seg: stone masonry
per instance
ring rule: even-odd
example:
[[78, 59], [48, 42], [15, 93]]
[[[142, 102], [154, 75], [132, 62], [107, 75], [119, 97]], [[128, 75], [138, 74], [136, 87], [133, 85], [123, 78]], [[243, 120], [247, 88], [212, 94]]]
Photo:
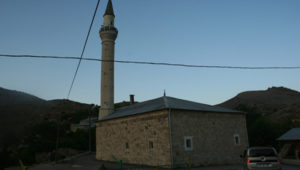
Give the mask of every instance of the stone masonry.
[[[99, 160], [112, 161], [121, 160], [125, 163], [156, 166], [159, 165], [171, 165], [170, 154], [170, 140], [168, 114], [168, 110], [161, 110], [163, 111], [158, 111], [116, 119], [101, 121], [97, 123], [97, 147], [96, 158]], [[152, 143], [153, 148], [151, 148], [150, 143]]]
[[[121, 160], [125, 163], [156, 166], [161, 165], [171, 166], [172, 161], [174, 166], [186, 163], [186, 159], [189, 157], [192, 164], [196, 166], [201, 165], [212, 165], [239, 164], [241, 160], [239, 156], [243, 153], [244, 149], [248, 147], [248, 141], [245, 118], [245, 114], [223, 113], [218, 113], [194, 111], [182, 110], [169, 110], [165, 109], [163, 110], [140, 114], [121, 118], [102, 121], [97, 123], [97, 153], [96, 158], [100, 160], [111, 161]], [[184, 140], [186, 136], [192, 137], [193, 149], [187, 151], [184, 147]], [[239, 135], [239, 144], [235, 144], [235, 135]], [[172, 138], [170, 143], [170, 132]], [[169, 112], [171, 120], [169, 122]], [[150, 147], [152, 141], [153, 148]]]
[[[171, 110], [172, 145], [173, 159], [174, 164], [181, 164], [185, 162], [187, 157], [189, 157], [193, 165], [208, 165], [212, 164], [216, 165], [233, 164], [239, 164], [241, 160], [239, 157], [248, 146], [248, 139], [246, 125], [245, 114], [216, 113], [208, 112], [191, 111], [181, 110]], [[184, 136], [188, 136], [192, 137], [193, 149], [187, 152], [184, 148]], [[240, 140], [240, 144], [235, 144], [234, 135], [238, 135]]]

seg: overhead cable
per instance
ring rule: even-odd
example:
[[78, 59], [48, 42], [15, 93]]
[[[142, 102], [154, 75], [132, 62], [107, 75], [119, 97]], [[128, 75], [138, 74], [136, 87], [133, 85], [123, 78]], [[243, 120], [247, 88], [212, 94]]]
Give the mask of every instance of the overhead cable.
[[214, 65], [203, 65], [183, 64], [176, 63], [158, 62], [139, 61], [121, 60], [105, 60], [94, 58], [85, 58], [69, 56], [48, 56], [28, 55], [20, 55], [4, 54], [0, 54], [0, 57], [24, 58], [33, 58], [52, 59], [56, 59], [75, 60], [84, 60], [88, 61], [107, 62], [123, 63], [128, 64], [135, 64], [154, 65], [170, 66], [185, 67], [204, 68], [226, 69], [239, 69], [258, 70], [263, 70], [282, 69], [300, 69], [300, 66], [234, 66]]
[[75, 74], [74, 74], [70, 88], [68, 92], [67, 99], [69, 98], [72, 88], [78, 72], [83, 56], [83, 55], [85, 51], [86, 46], [88, 41], [91, 29], [94, 22], [94, 21], [97, 11], [100, 1], [101, 0], [98, 0], [93, 16], [92, 20], [90, 24], [88, 32], [86, 38], [81, 54], [81, 56], [80, 56], [78, 64], [76, 68]]

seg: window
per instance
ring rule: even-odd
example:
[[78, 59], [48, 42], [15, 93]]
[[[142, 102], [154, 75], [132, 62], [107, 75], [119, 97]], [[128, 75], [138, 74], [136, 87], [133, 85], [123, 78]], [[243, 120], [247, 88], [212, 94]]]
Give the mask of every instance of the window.
[[149, 141], [149, 148], [152, 149], [153, 149], [153, 142], [151, 141]]
[[185, 136], [184, 139], [184, 147], [185, 151], [189, 151], [193, 150], [193, 140], [192, 142], [193, 137], [191, 136]]
[[273, 149], [271, 148], [265, 148], [263, 149], [251, 149], [249, 153], [250, 156], [253, 157], [259, 157], [264, 156], [273, 157], [277, 156]]
[[240, 139], [239, 134], [234, 134], [234, 144], [236, 145], [240, 145]]
[[129, 146], [128, 142], [126, 142], [125, 147], [127, 149], [129, 149]]

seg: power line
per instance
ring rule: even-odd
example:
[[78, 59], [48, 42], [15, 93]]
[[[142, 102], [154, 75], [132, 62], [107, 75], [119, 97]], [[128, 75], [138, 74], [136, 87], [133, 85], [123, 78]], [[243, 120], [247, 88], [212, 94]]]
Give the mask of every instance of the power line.
[[204, 68], [226, 69], [240, 69], [257, 70], [261, 70], [266, 69], [264, 70], [279, 69], [300, 69], [300, 66], [263, 66], [259, 67], [255, 66], [233, 66], [213, 65], [201, 65], [181, 64], [175, 63], [159, 62], [155, 62], [139, 61], [119, 60], [105, 60], [93, 58], [86, 58], [67, 56], [48, 56], [28, 55], [20, 55], [4, 54], [0, 54], [0, 57], [22, 58], [33, 58], [52, 59], [57, 59], [76, 60], [96, 61], [99, 62], [113, 62], [117, 63], [134, 64], [154, 65], [170, 66], [185, 67]]
[[97, 11], [100, 1], [101, 0], [98, 0], [93, 16], [92, 20], [89, 27], [89, 31], [88, 31], [84, 45], [82, 51], [77, 67], [72, 81], [67, 97], [67, 99], [69, 98], [72, 88], [78, 72], [83, 56], [85, 50], [89, 37], [92, 26], [94, 22], [94, 21]]
[[[80, 66], [85, 50], [89, 37], [92, 26], [94, 22], [94, 21], [97, 11], [100, 1], [101, 0], [98, 0], [96, 6], [91, 23], [90, 24], [89, 28], [85, 41], [82, 51], [80, 56], [79, 61], [77, 65], [75, 73], [73, 77], [71, 85], [67, 95], [67, 99], [69, 99], [70, 94], [74, 83]], [[56, 146], [55, 157], [55, 161], [57, 161], [57, 154], [59, 146], [59, 141], [60, 135], [59, 130], [60, 132], [61, 115], [60, 113], [59, 115], [59, 119], [57, 123], [58, 123], [57, 130]]]

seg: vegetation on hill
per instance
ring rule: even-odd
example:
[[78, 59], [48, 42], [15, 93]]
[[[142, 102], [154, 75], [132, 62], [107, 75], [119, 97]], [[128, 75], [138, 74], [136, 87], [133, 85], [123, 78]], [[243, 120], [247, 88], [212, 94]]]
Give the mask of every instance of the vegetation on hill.
[[250, 146], [273, 146], [278, 148], [276, 140], [280, 136], [291, 128], [300, 126], [300, 93], [294, 90], [289, 89], [284, 87], [272, 87], [262, 91], [253, 91], [243, 92], [239, 94], [233, 98], [218, 105], [219, 106], [225, 107], [242, 111], [246, 112], [247, 126], [249, 142]]
[[[71, 122], [72, 123], [78, 122], [80, 118], [87, 118], [88, 113], [82, 112], [62, 116], [61, 122], [45, 120], [32, 125], [27, 126], [23, 132], [23, 136], [16, 138], [11, 138], [6, 141], [6, 146], [1, 149], [0, 154], [0, 169], [9, 166], [16, 165], [18, 164], [18, 160], [22, 160], [25, 165], [30, 165], [37, 162], [37, 157], [40, 153], [46, 155], [45, 161], [53, 161], [56, 159], [54, 158], [61, 159], [67, 156], [62, 153], [56, 153], [57, 135], [59, 135], [58, 148], [67, 148], [75, 150], [78, 152], [88, 151], [89, 147], [89, 132], [86, 130], [77, 130], [76, 132], [72, 132], [70, 129]], [[91, 128], [92, 140], [92, 150], [95, 151], [95, 128]], [[92, 115], [95, 115], [96, 110]]]
[[[72, 132], [70, 128], [70, 124], [76, 124], [89, 116], [94, 117], [98, 117], [99, 106], [95, 107], [91, 105], [76, 102], [68, 100], [53, 100], [47, 101], [26, 93], [0, 88], [0, 116], [2, 117], [0, 120], [1, 127], [0, 132], [0, 170], [6, 167], [19, 164], [18, 160], [22, 160], [25, 165], [29, 165], [43, 161], [52, 161], [56, 159], [61, 159], [72, 154], [89, 150], [89, 130], [77, 130], [76, 132]], [[95, 128], [91, 128], [92, 143], [92, 151], [95, 151]], [[115, 105], [116, 108], [128, 105], [131, 103], [124, 101]], [[59, 140], [57, 140], [57, 135], [59, 135]], [[58, 147], [58, 151], [56, 152], [56, 147]]]
[[[48, 157], [48, 161], [54, 160], [58, 130], [57, 130], [59, 126], [59, 139], [58, 148], [69, 148], [80, 151], [88, 150], [89, 144], [88, 146], [89, 135], [88, 131], [81, 130], [74, 132], [70, 131], [70, 124], [77, 123], [82, 119], [87, 118], [89, 113], [91, 113], [93, 117], [97, 115], [99, 107], [95, 108], [91, 111], [92, 105], [75, 102], [68, 100], [53, 100], [47, 101], [31, 95], [21, 92], [0, 88], [0, 122], [1, 126], [0, 133], [0, 169], [12, 165], [17, 165], [19, 159], [23, 161], [26, 166], [36, 162], [37, 156], [42, 153]], [[92, 130], [93, 148], [95, 148], [95, 128]], [[59, 158], [63, 158], [63, 154], [59, 155], [57, 154]]]
[[249, 145], [252, 146], [273, 146], [279, 149], [278, 142], [275, 140], [290, 129], [299, 126], [300, 124], [296, 122], [292, 122], [292, 120], [285, 120], [279, 123], [277, 122], [271, 121], [268, 117], [263, 115], [263, 114], [252, 108], [250, 108], [245, 105], [241, 104], [234, 109], [246, 112], [246, 116], [248, 135]]

